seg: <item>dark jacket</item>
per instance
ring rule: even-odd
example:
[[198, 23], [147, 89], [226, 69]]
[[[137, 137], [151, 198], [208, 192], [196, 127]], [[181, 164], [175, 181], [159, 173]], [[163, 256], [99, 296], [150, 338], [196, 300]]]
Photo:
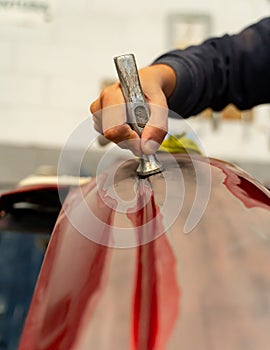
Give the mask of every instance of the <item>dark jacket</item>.
[[248, 109], [256, 105], [266, 103], [270, 103], [270, 17], [262, 20], [256, 24], [252, 25], [236, 35], [225, 35], [219, 38], [213, 38], [206, 41], [201, 45], [196, 46], [192, 46], [184, 50], [176, 50], [168, 52], [157, 59], [154, 63], [164, 63], [169, 65], [175, 70], [177, 77], [176, 87], [172, 95], [168, 100], [169, 108], [175, 111], [183, 117], [187, 117], [198, 113], [207, 107], [211, 107], [215, 110], [222, 110], [227, 104], [232, 103], [242, 110]]

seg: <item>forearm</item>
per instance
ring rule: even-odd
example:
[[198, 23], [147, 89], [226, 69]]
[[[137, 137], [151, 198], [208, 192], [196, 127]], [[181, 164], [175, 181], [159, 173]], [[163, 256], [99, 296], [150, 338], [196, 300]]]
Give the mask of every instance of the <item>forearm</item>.
[[181, 115], [185, 117], [199, 113], [206, 107], [210, 107], [216, 110], [220, 110], [229, 103], [232, 103], [241, 109], [247, 109], [258, 104], [270, 102], [269, 84], [270, 80], [270, 19], [268, 18], [246, 29], [237, 35], [211, 39], [198, 46], [192, 46], [185, 50], [175, 50], [167, 53], [156, 60], [153, 64], [166, 64], [175, 70], [176, 77], [176, 81], [174, 90], [168, 100], [169, 107]]

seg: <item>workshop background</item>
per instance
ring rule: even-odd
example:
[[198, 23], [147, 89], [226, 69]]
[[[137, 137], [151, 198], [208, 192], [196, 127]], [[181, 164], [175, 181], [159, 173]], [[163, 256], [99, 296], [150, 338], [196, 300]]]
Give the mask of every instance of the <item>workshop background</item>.
[[[170, 35], [172, 15], [190, 16], [190, 15], [210, 17], [209, 35], [213, 36], [236, 32], [270, 13], [270, 2], [266, 0], [242, 0], [236, 1], [226, 0], [193, 0], [188, 2], [172, 0], [164, 1], [157, 0], [132, 2], [119, 0], [114, 2], [90, 0], [0, 1], [0, 89], [0, 113], [1, 117], [0, 138], [0, 160], [1, 164], [0, 181], [1, 186], [9, 187], [43, 164], [57, 164], [58, 153], [72, 131], [85, 119], [89, 119], [89, 128], [86, 135], [92, 141], [97, 136], [92, 126], [88, 105], [98, 96], [102, 82], [117, 78], [112, 58], [116, 55], [131, 52], [136, 55], [138, 67], [143, 67], [172, 46]], [[231, 120], [223, 123], [217, 132], [213, 132], [210, 121], [198, 117], [193, 123], [209, 155], [236, 162], [259, 177], [262, 181], [266, 181], [265, 164], [269, 165], [270, 140], [270, 129], [269, 106], [255, 107], [253, 123], [241, 123]], [[93, 173], [95, 169], [91, 165], [88, 172]], [[12, 3], [22, 4], [19, 6], [11, 6]]]
[[[178, 44], [183, 46], [201, 38], [237, 32], [246, 26], [270, 14], [270, 0], [199, 0], [183, 1], [139, 0], [135, 2], [119, 0], [64, 0], [24, 1], [0, 0], [0, 165], [0, 191], [13, 188], [20, 180], [33, 173], [42, 165], [56, 167], [61, 149], [70, 135], [79, 124], [86, 120], [84, 139], [78, 139], [76, 147], [85, 146], [85, 138], [89, 144], [89, 162], [82, 175], [94, 176], [98, 160], [104, 151], [96, 142], [97, 133], [93, 129], [88, 106], [98, 95], [102, 85], [117, 78], [112, 57], [124, 53], [134, 52], [139, 68], [147, 65], [160, 54]], [[199, 136], [207, 155], [237, 163], [266, 185], [270, 185], [270, 105], [264, 105], [247, 112], [233, 111], [241, 117], [226, 118], [221, 114], [209, 113], [188, 121]], [[5, 232], [0, 234], [0, 349], [15, 350], [45, 249], [47, 237], [41, 234], [32, 236], [13, 235]], [[181, 39], [181, 30], [190, 24], [195, 26], [195, 38]], [[174, 121], [170, 127], [181, 132], [181, 126]]]

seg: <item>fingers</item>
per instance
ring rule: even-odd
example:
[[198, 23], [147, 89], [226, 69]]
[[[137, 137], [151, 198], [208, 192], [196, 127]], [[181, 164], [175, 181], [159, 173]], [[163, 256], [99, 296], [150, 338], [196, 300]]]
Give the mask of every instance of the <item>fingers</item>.
[[141, 140], [135, 131], [126, 123], [126, 108], [125, 104], [115, 105], [101, 109], [101, 104], [99, 99], [91, 105], [91, 109], [94, 112], [93, 116], [94, 126], [96, 130], [102, 134], [109, 140], [115, 143], [120, 147], [125, 149], [129, 149], [137, 156], [142, 153], [149, 154], [155, 153], [159, 147], [167, 133], [168, 127], [168, 108], [154, 104], [149, 104], [150, 110], [150, 120], [142, 131]]
[[130, 149], [134, 154], [138, 156], [141, 154], [141, 150], [140, 139], [137, 133], [133, 130], [132, 130], [128, 124], [124, 124], [120, 125], [117, 125], [105, 130], [104, 128], [104, 136], [115, 143], [120, 147], [126, 149]]
[[113, 84], [102, 91], [98, 99], [93, 102], [90, 107], [90, 110], [93, 115], [93, 120], [95, 129], [99, 132], [102, 133], [108, 129], [126, 123], [125, 109], [124, 105], [124, 99], [122, 94], [121, 89], [119, 84]]
[[[101, 111], [94, 114], [93, 113], [92, 119], [93, 117], [93, 122], [95, 130], [101, 134], [103, 133], [102, 122]], [[100, 116], [97, 115], [100, 114]]]
[[141, 155], [141, 149], [139, 137], [135, 131], [127, 124], [126, 107], [119, 83], [110, 86], [102, 91], [100, 97], [91, 104], [90, 109], [93, 115], [94, 128], [100, 133], [101, 133], [109, 140], [117, 144], [122, 148], [130, 149], [135, 155]]
[[145, 127], [142, 132], [141, 139], [141, 148], [143, 153], [148, 154], [152, 154], [156, 152], [163, 140], [167, 133], [168, 127], [168, 112], [167, 99], [165, 94], [162, 88], [162, 82], [159, 81], [162, 72], [159, 67], [153, 66], [140, 70], [141, 84], [150, 108], [150, 119]]
[[141, 137], [141, 149], [144, 154], [152, 154], [156, 152], [163, 140], [167, 133], [168, 129], [168, 107], [163, 107], [159, 105], [150, 104], [151, 115], [148, 123], [143, 130]]
[[141, 153], [152, 154], [156, 151], [166, 135], [168, 127], [168, 113], [167, 100], [165, 92], [169, 94], [173, 87], [173, 83], [169, 86], [167, 82], [174, 82], [172, 75], [172, 69], [161, 65], [147, 67], [139, 71], [142, 88], [150, 107], [150, 117], [149, 121], [143, 130], [140, 138], [134, 130], [127, 124], [126, 107], [120, 84], [120, 83], [113, 84], [102, 91], [100, 97], [92, 103], [90, 109], [93, 115], [94, 128], [108, 139], [116, 143], [123, 148], [130, 148], [135, 155], [140, 155]]

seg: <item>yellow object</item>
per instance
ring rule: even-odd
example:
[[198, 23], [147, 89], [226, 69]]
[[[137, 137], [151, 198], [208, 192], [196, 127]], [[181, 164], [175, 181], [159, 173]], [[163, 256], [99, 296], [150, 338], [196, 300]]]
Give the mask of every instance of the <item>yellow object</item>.
[[190, 139], [185, 136], [186, 135], [184, 132], [183, 134], [177, 135], [171, 135], [164, 140], [160, 146], [158, 150], [158, 151], [162, 152], [177, 153], [192, 153], [194, 152], [202, 155], [202, 153], [198, 146], [194, 141]]

